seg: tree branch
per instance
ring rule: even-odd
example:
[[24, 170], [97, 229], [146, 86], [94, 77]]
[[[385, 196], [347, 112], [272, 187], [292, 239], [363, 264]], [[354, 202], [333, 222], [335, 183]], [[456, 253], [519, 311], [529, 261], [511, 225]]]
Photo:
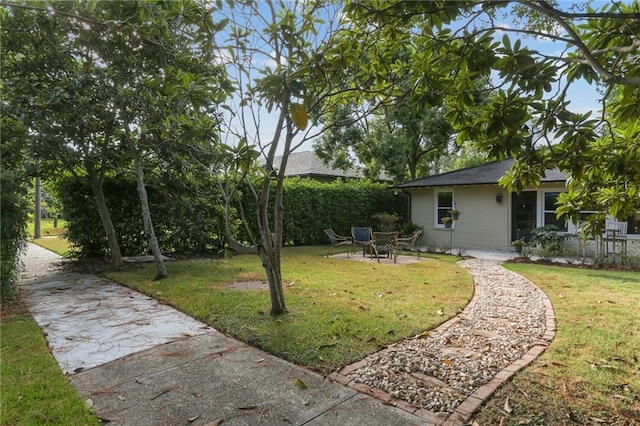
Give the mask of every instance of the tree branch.
[[559, 10], [554, 8], [545, 1], [541, 1], [537, 4], [529, 0], [514, 0], [514, 1], [539, 12], [549, 17], [560, 25], [569, 35], [572, 41], [570, 42], [579, 50], [587, 64], [593, 68], [597, 73], [601, 75], [604, 81], [609, 83], [630, 85], [640, 87], [640, 78], [636, 77], [626, 77], [617, 75], [611, 72], [598, 62], [593, 53], [584, 43], [580, 37], [567, 22], [563, 18]]

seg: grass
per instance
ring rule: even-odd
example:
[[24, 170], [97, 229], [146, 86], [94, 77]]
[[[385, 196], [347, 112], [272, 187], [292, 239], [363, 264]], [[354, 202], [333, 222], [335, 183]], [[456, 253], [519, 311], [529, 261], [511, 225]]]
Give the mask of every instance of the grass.
[[0, 391], [1, 396], [0, 425], [65, 425], [80, 424], [84, 425], [101, 424], [98, 420], [86, 407], [80, 396], [66, 379], [49, 351], [41, 330], [37, 324], [24, 309], [14, 308], [3, 307], [2, 319], [0, 323], [0, 333], [2, 337], [0, 341], [1, 376]]
[[[636, 272], [621, 272], [519, 264], [505, 264], [508, 268], [523, 275], [536, 284], [549, 296], [555, 309], [558, 329], [555, 339], [545, 353], [528, 368], [516, 375], [512, 381], [498, 391], [475, 418], [479, 424], [530, 425], [550, 425], [603, 424], [630, 425], [640, 423], [640, 275]], [[513, 412], [509, 415], [503, 410], [507, 399]]]
[[226, 260], [167, 262], [169, 279], [154, 281], [154, 265], [130, 267], [126, 270], [109, 273], [109, 277], [163, 301], [227, 334], [259, 346], [280, 357], [325, 373], [361, 359], [367, 355], [391, 343], [434, 327], [454, 315], [468, 303], [473, 293], [472, 278], [449, 256], [406, 265], [392, 265], [324, 258], [325, 248], [311, 247], [284, 248], [282, 264], [286, 301], [290, 314], [276, 318], [269, 316], [270, 301], [268, 292], [230, 289], [229, 284], [240, 281], [265, 280], [265, 274], [257, 256], [243, 255]]
[[[54, 219], [50, 218], [42, 218], [41, 221], [41, 237], [54, 236], [58, 236], [63, 235], [66, 231], [66, 226], [67, 222], [63, 219], [58, 219], [57, 227], [54, 227]], [[33, 237], [35, 232], [35, 224], [32, 220], [27, 225], [27, 230], [28, 236]]]
[[[455, 314], [471, 297], [471, 281], [468, 275], [453, 263], [455, 259], [441, 256], [416, 264], [397, 266], [323, 258], [324, 248], [285, 248], [282, 258], [286, 300], [291, 313], [276, 319], [268, 316], [269, 298], [266, 291], [230, 290], [228, 283], [264, 279], [264, 273], [256, 256], [242, 256], [221, 260], [168, 262], [169, 279], [153, 282], [154, 265], [132, 266], [108, 275], [167, 303], [242, 340], [249, 340], [282, 357], [322, 372], [330, 371], [360, 359], [384, 345], [433, 327]], [[558, 334], [545, 353], [496, 392], [479, 411], [474, 420], [480, 425], [566, 425], [587, 424], [634, 425], [640, 421], [640, 279], [638, 273], [555, 267], [529, 264], [505, 264], [508, 268], [525, 276], [544, 290], [552, 301], [557, 317]], [[49, 353], [37, 325], [25, 315], [10, 315], [2, 324], [2, 424], [92, 424], [96, 422], [70, 387]], [[444, 309], [444, 316], [437, 315], [437, 309]]]
[[68, 252], [70, 248], [69, 244], [67, 239], [62, 236], [57, 237], [49, 238], [43, 238], [31, 240], [31, 242], [56, 253], [64, 257]]
[[58, 219], [58, 226], [54, 227], [54, 219], [41, 219], [41, 234], [42, 238], [33, 239], [34, 231], [34, 222], [32, 221], [28, 223], [27, 230], [28, 236], [32, 238], [31, 242], [56, 253], [64, 257], [69, 251], [69, 244], [64, 235], [66, 231], [66, 221], [62, 219]]

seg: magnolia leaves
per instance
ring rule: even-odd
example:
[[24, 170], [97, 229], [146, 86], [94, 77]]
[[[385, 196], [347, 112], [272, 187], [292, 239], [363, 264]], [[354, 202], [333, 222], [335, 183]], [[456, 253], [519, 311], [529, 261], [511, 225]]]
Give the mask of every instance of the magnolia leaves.
[[304, 84], [296, 80], [290, 81], [282, 74], [269, 74], [257, 82], [257, 91], [260, 93], [269, 113], [280, 104], [282, 105], [285, 99], [292, 97], [302, 99], [304, 103], [294, 102], [289, 102], [289, 115], [296, 128], [300, 130], [305, 130], [308, 125], [308, 111], [307, 107], [309, 99], [306, 96], [306, 89]]

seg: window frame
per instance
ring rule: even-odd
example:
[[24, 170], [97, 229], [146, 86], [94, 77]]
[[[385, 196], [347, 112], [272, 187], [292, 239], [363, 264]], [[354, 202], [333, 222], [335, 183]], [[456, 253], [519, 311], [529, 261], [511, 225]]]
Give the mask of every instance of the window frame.
[[[439, 229], [451, 229], [449, 228], [445, 228], [445, 224], [439, 221], [439, 211], [446, 209], [447, 214], [445, 216], [449, 216], [449, 210], [455, 209], [456, 202], [455, 201], [455, 193], [453, 188], [441, 188], [434, 190], [434, 228]], [[446, 206], [440, 207], [439, 203], [440, 199], [439, 194], [443, 193], [451, 193], [451, 206]], [[456, 227], [455, 226], [455, 221], [452, 222], [452, 228]]]
[[[547, 210], [545, 204], [546, 198], [546, 194], [551, 193], [555, 193], [559, 194], [566, 191], [555, 189], [541, 190], [541, 210], [540, 208], [541, 216], [541, 222], [543, 225], [547, 225], [546, 220], [546, 214], [551, 213], [555, 214], [555, 211]], [[561, 232], [573, 233], [577, 233], [581, 223], [584, 217], [598, 212], [595, 210], [581, 210], [579, 214], [580, 218], [579, 223], [573, 223], [571, 220], [567, 221], [566, 228], [561, 228]], [[627, 236], [627, 238], [634, 239], [640, 239], [640, 232], [635, 234], [629, 225]], [[640, 223], [640, 205], [635, 215], [637, 223]], [[631, 216], [622, 221], [629, 223], [632, 219], [632, 215]], [[612, 215], [606, 217], [613, 219]]]
[[[565, 220], [565, 222], [563, 226], [558, 225], [556, 221], [560, 220], [555, 218], [557, 210], [557, 199], [560, 194], [567, 191], [548, 189], [550, 190], [543, 190], [541, 200], [541, 220], [542, 226], [553, 225], [560, 227], [560, 232], [570, 232], [570, 221]], [[556, 202], [554, 205], [554, 209], [550, 210], [546, 208], [547, 194], [557, 194], [556, 198]], [[547, 214], [553, 214], [554, 218], [554, 223], [548, 224], [547, 221]]]

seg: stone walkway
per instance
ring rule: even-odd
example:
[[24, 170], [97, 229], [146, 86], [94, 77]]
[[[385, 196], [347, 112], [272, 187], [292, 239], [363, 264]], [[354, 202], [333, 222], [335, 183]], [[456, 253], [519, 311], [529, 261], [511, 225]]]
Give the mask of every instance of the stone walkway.
[[[460, 263], [474, 276], [475, 295], [462, 313], [436, 329], [397, 343], [325, 378], [302, 367], [296, 366], [231, 338], [151, 298], [99, 277], [69, 273], [59, 267], [60, 257], [30, 243], [20, 287], [24, 301], [45, 333], [53, 354], [71, 382], [92, 406], [97, 415], [113, 424], [211, 424], [250, 425], [257, 424], [340, 425], [400, 424], [464, 425], [481, 405], [501, 384], [543, 352], [555, 335], [555, 318], [551, 304], [544, 293], [524, 278], [501, 267], [498, 262], [472, 259]], [[398, 262], [398, 266], [418, 258], [406, 256]]]
[[464, 424], [480, 406], [502, 383], [531, 362], [544, 351], [555, 335], [555, 316], [550, 301], [542, 291], [523, 277], [507, 270], [494, 261], [472, 259], [459, 262], [474, 276], [475, 292], [472, 300], [462, 313], [436, 329], [397, 343], [331, 375], [332, 379], [378, 398], [385, 402], [421, 416], [431, 424]]

